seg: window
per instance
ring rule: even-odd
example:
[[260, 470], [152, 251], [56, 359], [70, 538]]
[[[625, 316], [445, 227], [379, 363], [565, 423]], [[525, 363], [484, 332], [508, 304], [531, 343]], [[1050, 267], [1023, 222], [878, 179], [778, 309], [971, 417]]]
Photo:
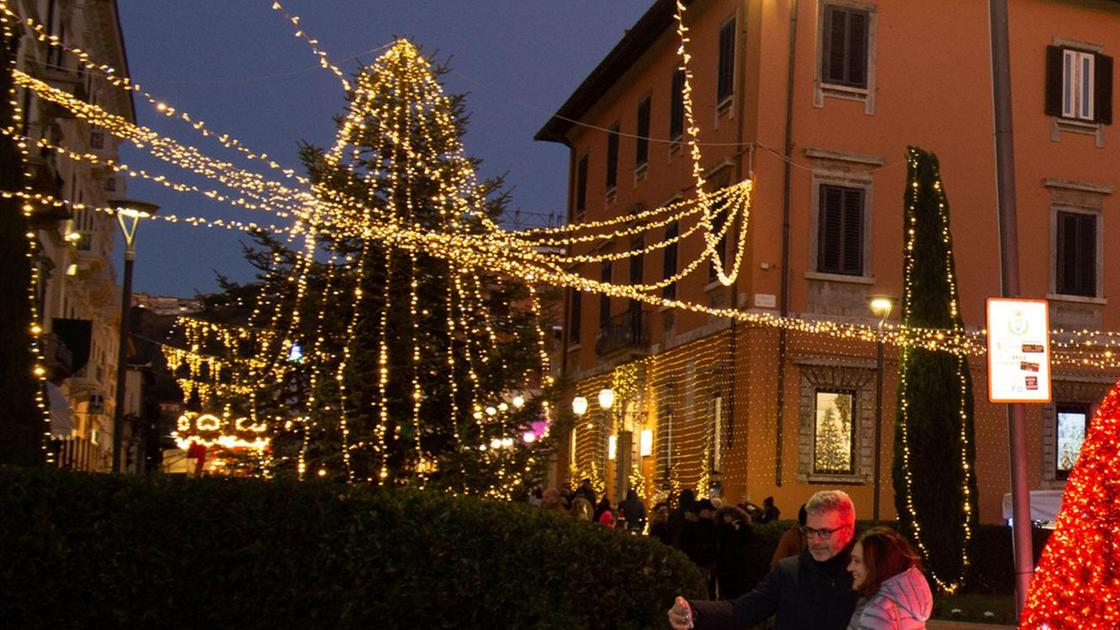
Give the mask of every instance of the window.
[[[663, 254], [663, 269], [662, 280], [667, 279], [673, 276], [677, 273], [677, 258], [678, 244], [676, 241], [670, 242], [679, 236], [679, 224], [676, 220], [666, 226], [664, 240], [671, 243], [665, 246]], [[676, 299], [677, 291], [675, 281], [662, 288], [662, 296], [667, 299]]]
[[825, 83], [863, 89], [868, 88], [868, 53], [870, 16], [868, 11], [841, 6], [827, 5], [824, 12], [824, 39], [822, 51], [822, 79]]
[[815, 413], [813, 447], [813, 472], [819, 474], [854, 474], [854, 440], [855, 434], [853, 423], [855, 404], [855, 392], [851, 390], [830, 390], [818, 389], [815, 394]]
[[677, 140], [683, 135], [684, 125], [684, 102], [683, 93], [685, 82], [685, 75], [683, 70], [677, 69], [672, 76], [670, 99], [670, 119], [669, 136], [671, 140]]
[[863, 276], [863, 245], [864, 189], [827, 184], [821, 184], [820, 189], [820, 200], [818, 222], [817, 271], [823, 273]]
[[[599, 313], [599, 325], [601, 330], [608, 326], [610, 317], [610, 296], [604, 293], [600, 294]], [[612, 263], [608, 261], [602, 264], [600, 276], [600, 280], [605, 283], [610, 283], [612, 275]]]
[[569, 288], [569, 302], [568, 345], [578, 345], [580, 342], [581, 326], [582, 292], [576, 289]]
[[576, 217], [582, 216], [586, 209], [587, 187], [588, 165], [588, 156], [585, 154], [580, 157], [578, 162], [576, 180], [576, 200], [575, 213]]
[[638, 236], [631, 241], [631, 251], [635, 253], [629, 257], [629, 281], [630, 285], [635, 285], [642, 284], [644, 276], [644, 254], [641, 253], [645, 246], [645, 240], [643, 236]]
[[619, 124], [615, 123], [609, 130], [608, 138], [606, 176], [606, 186], [608, 193], [616, 187], [617, 183], [618, 152], [619, 146]]
[[717, 90], [716, 104], [721, 104], [732, 96], [734, 89], [734, 81], [736, 20], [733, 18], [721, 27], [719, 35]]
[[1073, 403], [1060, 403], [1056, 406], [1055, 421], [1056, 425], [1055, 478], [1061, 480], [1067, 479], [1068, 475], [1077, 459], [1088, 428], [1089, 418], [1089, 406], [1085, 404]]
[[1056, 214], [1055, 271], [1055, 291], [1059, 294], [1092, 297], [1097, 297], [1097, 215], [1077, 212], [1059, 211]]
[[1112, 124], [1112, 58], [1095, 52], [1052, 46], [1047, 47], [1046, 115], [1091, 123]]
[[648, 95], [640, 102], [637, 112], [637, 132], [635, 160], [636, 170], [643, 167], [648, 163], [649, 144], [651, 99]]

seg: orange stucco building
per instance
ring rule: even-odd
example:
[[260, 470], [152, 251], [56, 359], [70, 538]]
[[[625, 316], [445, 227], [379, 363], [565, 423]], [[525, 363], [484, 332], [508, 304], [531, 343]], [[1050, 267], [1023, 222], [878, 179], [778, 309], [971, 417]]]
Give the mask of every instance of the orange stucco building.
[[[750, 178], [755, 182], [748, 226], [732, 230], [746, 244], [742, 272], [730, 288], [712, 279], [708, 261], [660, 293], [694, 303], [795, 317], [876, 325], [869, 297], [902, 295], [903, 202], [908, 144], [936, 152], [949, 201], [963, 320], [970, 329], [984, 328], [984, 299], [1000, 292], [988, 4], [957, 0], [694, 0], [687, 8], [692, 95], [706, 181], [711, 191]], [[871, 516], [878, 458], [882, 518], [895, 515], [890, 478], [898, 348], [886, 347], [880, 449], [876, 450], [876, 344], [735, 322], [710, 315], [568, 291], [561, 368], [588, 404], [558, 461], [561, 475], [590, 476], [616, 501], [628, 485], [650, 500], [671, 488], [692, 487], [737, 501], [746, 493], [757, 503], [771, 494], [788, 517], [817, 489], [840, 486], [850, 493], [861, 516]], [[1010, 4], [1011, 75], [1022, 296], [1049, 299], [1052, 328], [1120, 330], [1120, 317], [1108, 304], [1120, 291], [1108, 234], [1120, 229], [1107, 215], [1114, 208], [1120, 145], [1112, 120], [1112, 56], [1120, 45], [1120, 3], [1110, 1], [1012, 0]], [[694, 197], [692, 163], [684, 136], [675, 1], [657, 0], [536, 136], [570, 147], [568, 222], [598, 222]], [[1028, 481], [1031, 489], [1061, 489], [1064, 476], [1062, 455], [1118, 373], [1115, 369], [1054, 363], [1054, 403], [1028, 407]], [[972, 359], [980, 520], [999, 521], [1003, 494], [1010, 489], [1006, 407], [989, 404], [983, 356]], [[658, 281], [699, 256], [704, 242], [697, 232], [672, 247], [574, 268], [585, 277], [621, 284]], [[572, 245], [571, 254], [640, 251], [689, 230], [688, 218], [597, 247]], [[609, 411], [600, 409], [595, 394], [609, 386], [617, 399]]]

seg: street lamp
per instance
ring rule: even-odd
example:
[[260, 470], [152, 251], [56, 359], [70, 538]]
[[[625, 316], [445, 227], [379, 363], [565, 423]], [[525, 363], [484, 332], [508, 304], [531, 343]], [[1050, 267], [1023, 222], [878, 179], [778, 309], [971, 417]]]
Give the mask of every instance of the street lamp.
[[880, 516], [881, 464], [881, 438], [884, 356], [883, 327], [893, 308], [894, 299], [886, 296], [874, 296], [869, 301], [869, 307], [873, 315], [879, 317], [877, 337], [876, 380], [876, 410], [874, 439], [873, 520], [878, 520]]
[[135, 236], [140, 219], [152, 217], [160, 206], [146, 202], [133, 200], [120, 200], [117, 204], [115, 215], [124, 237], [125, 249], [119, 340], [118, 362], [113, 430], [112, 472], [117, 473], [121, 472], [121, 464], [125, 395], [125, 384], [127, 365], [127, 338], [129, 327], [129, 317], [133, 268], [135, 257]]

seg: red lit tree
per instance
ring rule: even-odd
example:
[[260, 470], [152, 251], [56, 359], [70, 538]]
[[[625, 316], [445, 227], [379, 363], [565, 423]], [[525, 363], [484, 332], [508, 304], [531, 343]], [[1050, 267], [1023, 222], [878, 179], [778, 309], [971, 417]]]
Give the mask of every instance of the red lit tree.
[[1120, 382], [1108, 394], [1090, 425], [1077, 462], [1068, 479], [1055, 531], [1045, 547], [1031, 584], [1021, 622], [1023, 628], [1078, 629], [1112, 629], [1120, 627], [1120, 442], [1116, 438], [1120, 429]]

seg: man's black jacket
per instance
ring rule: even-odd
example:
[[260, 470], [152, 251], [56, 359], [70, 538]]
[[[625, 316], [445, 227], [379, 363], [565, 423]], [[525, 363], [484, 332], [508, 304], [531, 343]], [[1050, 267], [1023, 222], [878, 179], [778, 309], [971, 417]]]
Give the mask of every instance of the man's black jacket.
[[782, 559], [775, 569], [765, 576], [751, 592], [731, 601], [690, 601], [697, 630], [741, 630], [755, 625], [777, 613], [777, 630], [844, 630], [850, 621], [858, 596], [852, 589], [852, 577], [846, 570], [850, 557], [850, 546], [829, 561], [817, 562], [806, 549], [799, 556]]

